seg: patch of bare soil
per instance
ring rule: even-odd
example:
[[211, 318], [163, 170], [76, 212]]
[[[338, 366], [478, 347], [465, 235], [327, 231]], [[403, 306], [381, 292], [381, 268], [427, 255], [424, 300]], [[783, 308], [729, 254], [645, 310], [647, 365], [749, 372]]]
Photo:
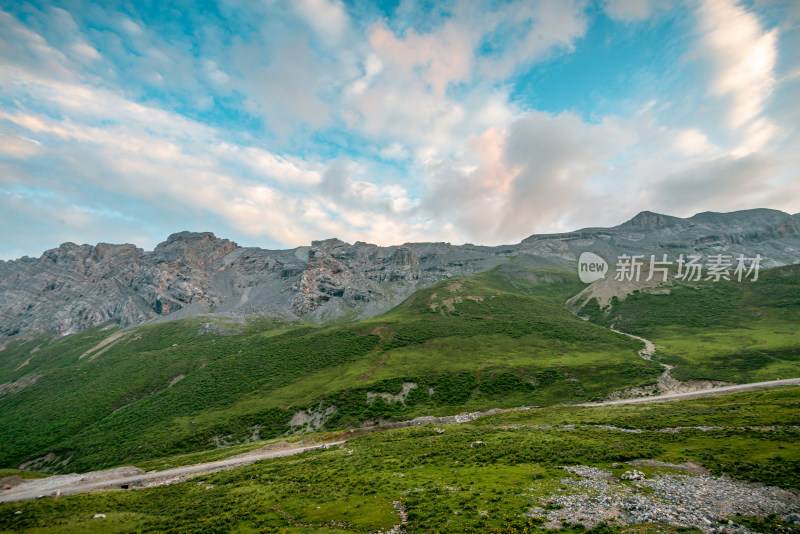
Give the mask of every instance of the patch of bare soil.
[[90, 349], [84, 352], [78, 359], [82, 359], [88, 355], [92, 354], [96, 351], [100, 351], [93, 355], [90, 359], [90, 361], [92, 360], [107, 350], [118, 340], [122, 337], [130, 333], [130, 332], [123, 331], [115, 333], [106, 338], [96, 345]]
[[669, 294], [670, 290], [668, 286], [674, 285], [672, 281], [665, 282], [655, 278], [649, 281], [643, 280], [619, 281], [612, 278], [598, 280], [589, 285], [582, 291], [567, 301], [566, 305], [568, 309], [576, 312], [585, 306], [592, 298], [596, 298], [601, 309], [610, 305], [614, 297], [623, 300], [635, 291], [639, 291], [657, 294]]
[[662, 467], [679, 470], [698, 475], [711, 475], [710, 471], [704, 467], [699, 462], [689, 461], [688, 460], [679, 464], [670, 463], [651, 459], [642, 459], [626, 462], [633, 466], [639, 466]]
[[607, 400], [615, 400], [632, 399], [641, 397], [656, 396], [674, 393], [687, 393], [712, 389], [720, 387], [735, 385], [734, 383], [722, 381], [693, 379], [691, 380], [683, 381], [676, 379], [670, 374], [673, 367], [667, 364], [662, 364], [666, 369], [660, 376], [656, 385], [635, 387], [613, 392], [607, 396]]
[[9, 394], [18, 392], [27, 387], [35, 383], [42, 375], [40, 374], [30, 374], [22, 377], [18, 380], [0, 384], [0, 397]]

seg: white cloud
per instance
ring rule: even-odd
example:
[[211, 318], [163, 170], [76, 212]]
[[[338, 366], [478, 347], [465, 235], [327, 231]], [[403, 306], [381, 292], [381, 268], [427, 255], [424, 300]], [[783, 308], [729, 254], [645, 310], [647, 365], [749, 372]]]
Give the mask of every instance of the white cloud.
[[[777, 80], [779, 32], [765, 29], [754, 15], [735, 3], [709, 0], [698, 9], [697, 57], [710, 67], [708, 93], [699, 107], [673, 118], [678, 102], [662, 94], [652, 95], [653, 103], [627, 115], [584, 118], [572, 113], [544, 113], [512, 103], [510, 77], [537, 62], [571, 50], [585, 33], [588, 23], [585, 2], [550, 0], [441, 4], [448, 16], [432, 16], [422, 24], [402, 24], [392, 19], [365, 22], [351, 17], [339, 1], [309, 0], [293, 3], [227, 3], [221, 6], [242, 18], [250, 31], [225, 39], [209, 28], [201, 43], [174, 41], [137, 19], [98, 9], [96, 28], [85, 33], [67, 11], [45, 10], [40, 17], [48, 27], [62, 20], [63, 33], [30, 27], [0, 10], [0, 180], [8, 192], [23, 186], [53, 193], [65, 215], [64, 232], [90, 236], [98, 224], [129, 236], [190, 229], [206, 229], [254, 244], [293, 246], [328, 236], [387, 244], [416, 240], [491, 243], [514, 242], [535, 232], [560, 231], [588, 225], [615, 224], [644, 208], [688, 216], [690, 210], [789, 205], [797, 180], [796, 133], [789, 118], [780, 121], [769, 107], [783, 87], [785, 100], [797, 109], [796, 98], [785, 92], [792, 82], [791, 67]], [[663, 3], [608, 0], [608, 15], [627, 22], [649, 18]], [[135, 203], [118, 213], [137, 213], [132, 222], [96, 207], [107, 201]], [[20, 218], [35, 221], [35, 202], [22, 193]], [[196, 117], [233, 110], [217, 127]], [[224, 123], [262, 118], [265, 131]], [[167, 94], [157, 101], [145, 98], [153, 90]], [[153, 226], [144, 232], [139, 209]]]
[[395, 142], [385, 147], [380, 150], [380, 156], [385, 159], [396, 160], [402, 160], [408, 158], [410, 154], [406, 148], [400, 142]]
[[287, 34], [285, 40], [274, 44], [266, 52], [260, 43], [240, 44], [232, 51], [234, 68], [238, 73], [235, 78], [234, 86], [246, 93], [249, 110], [255, 115], [262, 116], [269, 127], [282, 135], [288, 135], [301, 123], [316, 128], [324, 127], [331, 119], [330, 104], [325, 97], [326, 86], [321, 81], [330, 74], [331, 66], [317, 57], [304, 38], [298, 35]]
[[124, 16], [120, 16], [119, 25], [123, 30], [129, 34], [134, 36], [138, 36], [144, 33], [144, 32], [141, 26], [129, 18]]
[[372, 81], [383, 69], [383, 63], [376, 53], [370, 53], [364, 61], [364, 75], [352, 83], [348, 89], [353, 95], [361, 95], [371, 85]]
[[521, 116], [504, 129], [490, 128], [470, 140], [471, 165], [464, 165], [457, 161], [440, 163], [428, 169], [432, 177], [429, 190], [423, 200], [423, 207], [427, 216], [443, 221], [451, 221], [467, 235], [483, 243], [498, 243], [519, 240], [535, 232], [557, 231], [565, 224], [581, 219], [581, 210], [588, 209], [598, 194], [589, 183], [592, 177], [608, 170], [606, 159], [630, 143], [630, 137], [611, 122], [593, 126], [570, 114], [554, 115], [532, 111]]
[[714, 146], [703, 132], [696, 128], [688, 128], [676, 132], [674, 138], [674, 145], [677, 151], [687, 156], [692, 156], [700, 154], [706, 154], [715, 152], [718, 148]]
[[777, 59], [777, 30], [764, 31], [755, 14], [749, 12], [732, 0], [704, 0], [698, 12], [698, 22], [702, 40], [696, 53], [711, 65], [712, 77], [709, 89], [712, 95], [728, 99], [727, 125], [732, 130], [744, 129], [743, 149], [751, 152], [764, 146], [775, 132], [773, 125], [763, 125], [754, 129], [746, 128], [760, 117], [775, 87], [776, 82], [774, 72]]
[[[433, 23], [418, 30], [413, 27], [393, 28], [388, 21], [380, 21], [367, 28], [368, 47], [360, 74], [342, 95], [341, 114], [348, 126], [386, 147], [380, 152], [384, 158], [405, 157], [396, 147], [404, 146], [417, 165], [428, 166], [462, 156], [468, 148], [465, 141], [493, 126], [501, 128], [508, 124], [518, 112], [509, 101], [508, 89], [503, 82], [509, 74], [561, 49], [569, 49], [574, 41], [585, 32], [586, 24], [582, 2], [541, 0], [536, 2], [512, 2], [501, 5], [490, 3], [456, 3], [441, 23]], [[499, 47], [504, 51], [488, 55], [478, 51], [484, 45]]]
[[419, 35], [412, 29], [408, 30], [402, 39], [396, 37], [392, 30], [383, 23], [376, 24], [370, 31], [369, 41], [372, 48], [383, 64], [399, 78], [407, 80], [420, 76], [436, 97], [442, 98], [449, 85], [466, 80], [472, 74], [473, 48], [475, 44], [471, 35], [455, 21], [448, 21], [434, 34]]
[[290, 4], [300, 16], [319, 34], [329, 43], [334, 43], [338, 41], [346, 30], [349, 24], [349, 18], [342, 3], [337, 0], [295, 0]]
[[[327, 200], [313, 198], [328, 166], [234, 142], [226, 133], [170, 111], [129, 100], [118, 93], [76, 81], [63, 81], [28, 71], [20, 65], [14, 84], [3, 84], [0, 88], [6, 95], [21, 96], [20, 90], [44, 109], [55, 111], [53, 116], [32, 110], [0, 111], [0, 123], [19, 132], [0, 137], [2, 154], [20, 162], [37, 152], [35, 164], [51, 168], [41, 175], [34, 172], [23, 179], [26, 186], [61, 192], [72, 180], [107, 194], [139, 199], [166, 211], [188, 214], [194, 222], [211, 213], [240, 235], [257, 236], [285, 245], [305, 244], [322, 235], [336, 235], [353, 240], [369, 238], [387, 245], [401, 235], [423, 236], [415, 223], [392, 221], [396, 210], [407, 210], [414, 206], [403, 187], [393, 184], [383, 185], [345, 175], [343, 191], [328, 190], [326, 195], [339, 199], [330, 206], [341, 211], [330, 211]], [[78, 234], [84, 234], [103, 217], [78, 203], [63, 209], [63, 225]], [[42, 45], [43, 59], [58, 52]], [[38, 144], [25, 139], [32, 134], [39, 138]], [[391, 233], [381, 234], [377, 228], [393, 228]]]
[[26, 159], [37, 154], [41, 151], [41, 144], [37, 141], [26, 137], [14, 135], [0, 134], [0, 154], [9, 158]]
[[497, 56], [486, 56], [481, 60], [480, 71], [485, 75], [494, 79], [506, 79], [522, 67], [527, 67], [557, 51], [573, 51], [575, 41], [585, 34], [587, 27], [587, 21], [585, 12], [586, 4], [579, 0], [541, 0], [537, 2], [523, 0], [508, 3], [489, 13], [473, 12], [472, 26], [479, 28], [490, 28], [491, 32], [481, 36], [490, 41], [507, 39], [512, 36], [510, 40], [502, 45], [504, 51]]
[[90, 60], [95, 60], [100, 58], [100, 55], [97, 50], [93, 47], [84, 42], [77, 42], [72, 45], [71, 49], [76, 55], [84, 58]]
[[661, 209], [669, 213], [682, 216], [689, 216], [702, 211], [727, 211], [764, 206], [768, 196], [773, 189], [770, 185], [770, 179], [774, 174], [776, 163], [773, 159], [758, 155], [752, 155], [737, 157], [727, 155], [721, 157], [704, 161], [684, 170], [666, 175], [653, 185], [653, 196]]

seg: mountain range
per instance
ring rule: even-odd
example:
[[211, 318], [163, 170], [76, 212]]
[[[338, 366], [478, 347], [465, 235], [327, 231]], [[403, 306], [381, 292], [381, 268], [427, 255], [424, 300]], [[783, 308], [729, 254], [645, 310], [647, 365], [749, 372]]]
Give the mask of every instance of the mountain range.
[[180, 232], [172, 235], [149, 252], [130, 244], [77, 245], [68, 242], [37, 257], [0, 262], [0, 341], [17, 336], [26, 337], [47, 333], [66, 335], [109, 322], [125, 327], [166, 319], [175, 319], [207, 314], [239, 318], [254, 316], [291, 321], [303, 320], [319, 323], [333, 320], [370, 318], [391, 309], [418, 290], [457, 275], [481, 273], [504, 263], [519, 261], [550, 269], [573, 271], [580, 253], [589, 250], [611, 261], [623, 254], [667, 254], [673, 259], [679, 254], [761, 254], [764, 268], [800, 262], [800, 216], [769, 209], [754, 209], [727, 213], [704, 212], [685, 219], [646, 211], [612, 228], [588, 228], [566, 233], [533, 235], [516, 244], [500, 246], [454, 245], [447, 243], [409, 243], [386, 247], [360, 242], [350, 244], [334, 238], [313, 242], [309, 245], [280, 251], [241, 246], [210, 233]]

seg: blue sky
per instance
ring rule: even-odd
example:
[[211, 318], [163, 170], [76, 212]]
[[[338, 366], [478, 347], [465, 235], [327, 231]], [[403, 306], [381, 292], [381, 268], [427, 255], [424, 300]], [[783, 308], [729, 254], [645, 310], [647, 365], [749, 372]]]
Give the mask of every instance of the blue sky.
[[532, 234], [620, 223], [644, 209], [687, 217], [697, 212], [769, 207], [795, 213], [800, 209], [800, 2], [775, 0], [564, 0], [417, 2], [223, 0], [219, 2], [0, 1], [0, 226], [0, 260], [38, 254], [61, 243], [132, 242], [148, 250], [177, 230], [211, 231], [245, 245], [273, 248], [295, 247], [327, 236], [386, 245], [425, 240], [495, 244], [516, 242]]

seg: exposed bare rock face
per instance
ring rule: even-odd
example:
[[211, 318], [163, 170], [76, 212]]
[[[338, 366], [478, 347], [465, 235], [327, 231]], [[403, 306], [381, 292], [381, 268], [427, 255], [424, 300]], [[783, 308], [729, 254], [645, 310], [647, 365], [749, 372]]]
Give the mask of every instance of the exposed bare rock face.
[[192, 303], [212, 304], [217, 296], [208, 292], [211, 275], [224, 256], [236, 247], [236, 243], [216, 238], [212, 233], [194, 234], [184, 232], [172, 236], [149, 253], [130, 245], [114, 245], [102, 243], [94, 246], [67, 243], [46, 252], [38, 259], [25, 258], [4, 264], [0, 270], [0, 335], [11, 336], [20, 333], [37, 333], [47, 331], [64, 335], [111, 321], [124, 325], [140, 324], [156, 317], [174, 312]]
[[31, 336], [46, 332], [63, 335], [106, 323], [130, 326], [164, 318], [178, 318], [210, 313], [235, 317], [258, 316], [292, 320], [304, 317], [320, 322], [333, 319], [370, 317], [388, 310], [419, 289], [455, 275], [477, 273], [509, 261], [551, 269], [574, 270], [577, 257], [584, 251], [593, 251], [612, 263], [620, 254], [668, 254], [674, 260], [678, 254], [762, 254], [764, 267], [800, 262], [800, 217], [773, 210], [760, 209], [728, 213], [704, 213], [685, 219], [645, 211], [615, 228], [591, 228], [569, 233], [531, 236], [517, 245], [489, 247], [443, 243], [410, 243], [385, 248], [361, 242], [349, 244], [337, 239], [314, 241], [311, 245], [282, 251], [243, 247], [209, 233], [177, 232], [149, 252], [129, 244], [117, 245], [102, 243], [95, 246], [66, 243], [41, 255], [0, 263], [0, 341], [18, 335]]
[[[313, 241], [307, 256], [307, 263], [296, 286], [297, 291], [291, 301], [292, 311], [299, 316], [315, 312], [329, 303], [338, 301], [343, 302], [367, 303], [391, 297], [391, 293], [398, 293], [403, 299], [410, 294], [420, 281], [425, 285], [458, 274], [478, 271], [497, 264], [493, 254], [473, 247], [454, 247], [445, 243], [432, 243], [410, 244], [394, 247], [381, 247], [361, 242], [351, 245], [336, 239]], [[404, 291], [404, 287], [413, 290]]]
[[178, 318], [209, 313], [238, 317], [255, 315], [290, 320], [309, 315], [320, 321], [347, 316], [359, 317], [377, 314], [400, 302], [416, 290], [418, 283], [428, 285], [457, 274], [481, 271], [497, 264], [495, 256], [484, 247], [456, 247], [442, 243], [381, 247], [364, 243], [348, 244], [336, 239], [313, 242], [311, 247], [275, 251], [243, 247], [209, 233], [182, 232], [172, 235], [150, 253], [130, 245], [99, 244], [95, 246], [66, 243], [36, 259], [28, 258], [0, 263], [0, 338], [49, 332], [65, 335], [106, 323], [132, 326], [165, 317]]

